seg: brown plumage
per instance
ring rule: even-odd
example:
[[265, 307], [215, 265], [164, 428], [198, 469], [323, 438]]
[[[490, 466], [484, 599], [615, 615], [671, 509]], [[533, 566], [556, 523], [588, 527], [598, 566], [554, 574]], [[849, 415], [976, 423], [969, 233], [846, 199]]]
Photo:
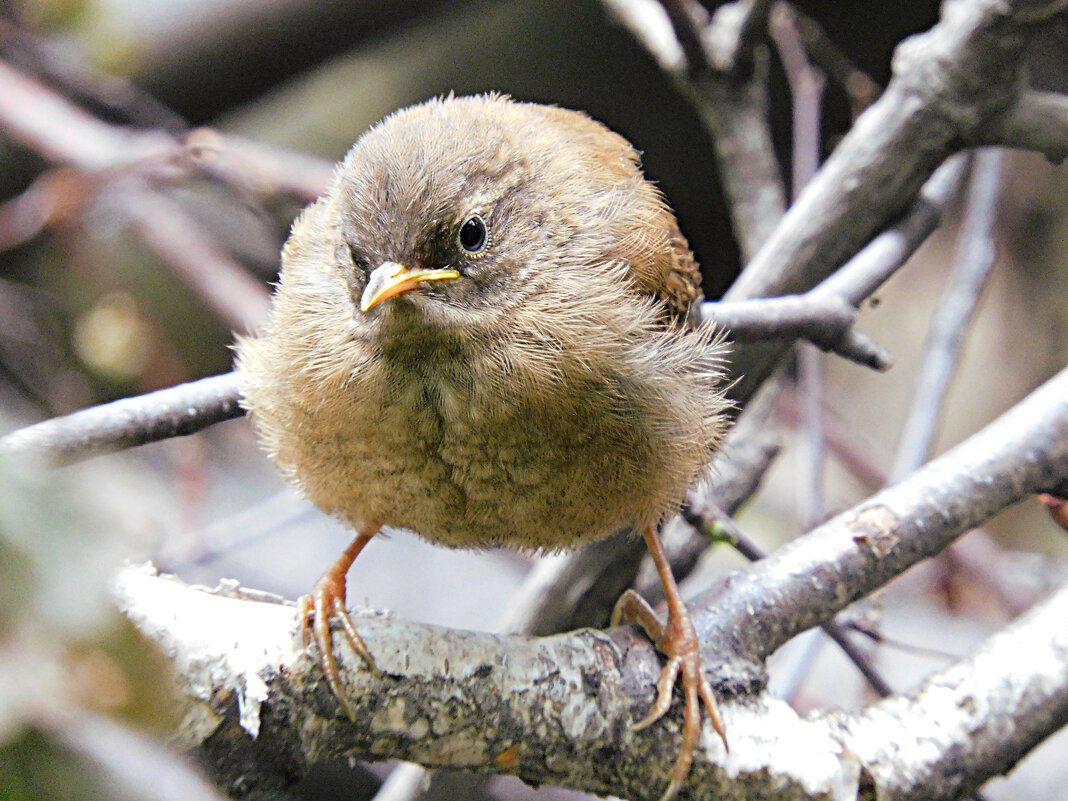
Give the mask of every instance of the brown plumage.
[[[723, 432], [722, 350], [712, 329], [693, 324], [688, 313], [700, 297], [698, 268], [670, 210], [640, 170], [638, 155], [626, 140], [579, 112], [487, 96], [435, 100], [398, 112], [365, 134], [346, 157], [326, 195], [302, 213], [283, 252], [283, 268], [270, 319], [261, 333], [238, 343], [238, 368], [244, 377], [245, 402], [262, 443], [288, 478], [321, 508], [348, 521], [361, 536], [301, 607], [317, 632], [330, 684], [341, 699], [329, 628], [331, 614], [346, 625], [344, 576], [353, 558], [382, 524], [406, 528], [449, 547], [572, 548], [633, 526], [645, 531], [651, 548], [659, 548], [654, 527], [678, 506], [709, 460]], [[686, 777], [699, 725], [687, 710], [687, 737], [668, 792]], [[655, 637], [668, 654], [679, 646], [670, 630]], [[632, 600], [624, 611], [656, 627]], [[369, 658], [350, 623], [347, 638]], [[699, 677], [695, 638], [688, 659]]]

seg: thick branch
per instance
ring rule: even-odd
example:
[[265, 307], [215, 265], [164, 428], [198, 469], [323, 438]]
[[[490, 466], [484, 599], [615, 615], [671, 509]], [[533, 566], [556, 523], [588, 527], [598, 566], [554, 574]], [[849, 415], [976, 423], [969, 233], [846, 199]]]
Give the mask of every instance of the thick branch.
[[[243, 727], [308, 762], [341, 756], [397, 756], [430, 765], [449, 765], [517, 773], [527, 779], [640, 797], [659, 785], [675, 744], [673, 724], [638, 735], [627, 726], [649, 702], [659, 663], [649, 644], [626, 629], [600, 633], [588, 630], [540, 640], [456, 632], [372, 616], [361, 617], [358, 624], [384, 675], [374, 676], [342, 646], [343, 680], [362, 726], [346, 725], [310, 657], [300, 654], [293, 608], [191, 594], [187, 588], [128, 571], [121, 590], [130, 617], [177, 656], [179, 670], [202, 699], [224, 699], [234, 690]], [[791, 636], [826, 619], [846, 604], [946, 545], [960, 532], [1033, 491], [1059, 483], [1068, 472], [1068, 369], [985, 430], [903, 482], [819, 528], [728, 582], [722, 599], [707, 595], [697, 601], [716, 604], [696, 614], [710, 664], [719, 664], [719, 687], [752, 688], [764, 657]], [[838, 795], [843, 778], [855, 786], [857, 767], [835, 746], [827, 729], [799, 721], [777, 703], [758, 695], [752, 705], [724, 704], [734, 765], [747, 764], [742, 781], [748, 793], [764, 792], [771, 782]], [[696, 798], [738, 789], [712, 762], [724, 757], [711, 737], [695, 765]], [[219, 719], [206, 703], [198, 703], [193, 742], [218, 727]], [[806, 755], [799, 763], [784, 761], [783, 753]], [[767, 727], [776, 729], [774, 748], [768, 746]], [[633, 760], [606, 758], [625, 749]]]
[[[518, 773], [524, 779], [640, 798], [658, 793], [677, 746], [676, 718], [637, 734], [626, 725], [647, 710], [660, 662], [647, 641], [627, 628], [604, 632], [588, 630], [543, 639], [458, 632], [367, 614], [357, 623], [383, 674], [375, 676], [338, 638], [343, 680], [360, 725], [347, 723], [321, 677], [314, 654], [301, 654], [293, 607], [212, 596], [135, 571], [125, 572], [120, 590], [129, 617], [174, 656], [193, 702], [188, 744], [221, 736], [276, 759], [280, 749], [299, 765], [336, 757], [400, 757], [425, 764]], [[696, 599], [707, 665], [716, 665], [731, 746], [729, 762], [709, 731], [696, 762], [691, 787], [693, 798], [768, 793], [773, 785], [781, 797], [853, 798], [859, 772], [851, 751], [839, 748], [835, 725], [799, 720], [785, 706], [758, 693], [763, 658], [794, 634], [830, 618], [834, 612], [950, 543], [957, 534], [1034, 491], [1059, 484], [1068, 473], [1068, 369], [986, 429], [898, 485], [883, 492], [725, 582], [723, 591]], [[1040, 716], [1012, 746], [1018, 749], [1051, 732], [1062, 719], [1061, 712]], [[1045, 683], [1043, 691], [1055, 708], [1062, 703], [1064, 684]], [[976, 763], [976, 782], [1003, 764]], [[749, 692], [744, 703], [731, 703], [731, 690]], [[926, 698], [913, 701], [914, 715], [923, 714]], [[952, 751], [929, 761], [953, 761]], [[259, 738], [250, 742], [236, 722]], [[912, 751], [898, 759], [926, 759]]]
[[[478, 769], [638, 799], [654, 797], [677, 740], [673, 725], [634, 733], [626, 723], [644, 710], [656, 672], [633, 652], [637, 642], [626, 629], [606, 633], [587, 630], [542, 639], [461, 632], [377, 616], [359, 617], [359, 625], [384, 673], [376, 679], [357, 657], [343, 660], [347, 682], [357, 699], [359, 725], [345, 720], [318, 676], [317, 662], [300, 650], [293, 607], [215, 595], [131, 567], [119, 578], [119, 599], [131, 619], [172, 657], [188, 709], [181, 744], [191, 749], [225, 741], [270, 760], [287, 753], [286, 771], [342, 757], [373, 759], [396, 755], [432, 766]], [[696, 766], [691, 798], [855, 799], [862, 765], [886, 801], [957, 798], [1008, 768], [1068, 719], [1068, 586], [989, 640], [973, 657], [932, 678], [913, 696], [894, 696], [854, 716], [837, 713], [801, 720], [783, 703], [756, 691], [743, 702], [723, 704], [732, 746], [729, 760], [716, 739], [707, 736]]]
[[1068, 724], [1068, 612], [1068, 584], [1064, 586], [1009, 627], [992, 636], [971, 658], [930, 679], [912, 698], [892, 697], [845, 721], [844, 744], [861, 759], [876, 784], [879, 801], [947, 801], [962, 797], [990, 778], [1004, 773], [1050, 734]]
[[1065, 7], [1065, 0], [1014, 0], [973, 0], [944, 6], [943, 18], [933, 29], [899, 44], [894, 57], [894, 77], [883, 96], [859, 119], [731, 290], [732, 298], [776, 295], [804, 290], [816, 284], [907, 205], [933, 170], [955, 150], [961, 141], [1013, 104], [1025, 60], [1021, 56], [1032, 27]]
[[[261, 752], [264, 763], [287, 754], [287, 769], [340, 758], [374, 759], [399, 757], [425, 765], [513, 773], [531, 782], [546, 782], [637, 799], [658, 797], [677, 748], [678, 729], [674, 723], [635, 733], [629, 725], [646, 713], [660, 667], [643, 638], [626, 628], [607, 633], [589, 630], [542, 638], [462, 632], [371, 614], [355, 620], [382, 673], [377, 677], [346, 649], [341, 651], [343, 676], [360, 724], [346, 720], [322, 679], [316, 660], [301, 651], [294, 607], [212, 595], [142, 571], [126, 569], [119, 580], [120, 603], [136, 625], [172, 656], [188, 707], [181, 745], [211, 749], [214, 743]], [[713, 767], [724, 760], [722, 745], [707, 737], [695, 763], [691, 799], [737, 797], [738, 786], [759, 797], [794, 798], [825, 797], [847, 799], [860, 771], [854, 759], [839, 748], [830, 725], [803, 722], [783, 702], [760, 696], [742, 706], [726, 703], [723, 710], [731, 737], [731, 771]]]

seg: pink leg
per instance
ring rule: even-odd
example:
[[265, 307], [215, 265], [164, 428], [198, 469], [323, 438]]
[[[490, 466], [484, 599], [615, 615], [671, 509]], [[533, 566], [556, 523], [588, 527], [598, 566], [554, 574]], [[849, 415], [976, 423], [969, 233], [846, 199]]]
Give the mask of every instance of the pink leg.
[[337, 618], [341, 624], [349, 645], [374, 668], [374, 660], [355, 628], [346, 610], [346, 575], [358, 555], [377, 532], [378, 526], [369, 534], [359, 534], [338, 559], [322, 576], [316, 583], [311, 594], [303, 596], [298, 600], [298, 608], [301, 619], [302, 638], [306, 648], [313, 636], [319, 648], [323, 671], [330, 687], [349, 718], [355, 720], [354, 711], [343, 693], [336, 659], [330, 623], [332, 618]]
[[617, 603], [612, 618], [612, 625], [617, 625], [622, 617], [640, 624], [659, 651], [668, 657], [657, 685], [657, 698], [648, 715], [634, 726], [635, 730], [645, 728], [660, 719], [670, 708], [673, 689], [680, 674], [685, 698], [683, 737], [680, 751], [672, 770], [668, 787], [660, 801], [667, 801], [675, 795], [688, 774], [699, 737], [701, 724], [700, 701], [704, 702], [714, 728], [727, 747], [725, 731], [713, 693], [703, 674], [697, 635], [687, 609], [682, 600], [662, 545], [653, 527], [648, 527], [643, 534], [664, 588], [668, 609], [668, 618], [666, 626], [660, 622], [652, 608], [644, 599], [632, 590], [627, 590]]

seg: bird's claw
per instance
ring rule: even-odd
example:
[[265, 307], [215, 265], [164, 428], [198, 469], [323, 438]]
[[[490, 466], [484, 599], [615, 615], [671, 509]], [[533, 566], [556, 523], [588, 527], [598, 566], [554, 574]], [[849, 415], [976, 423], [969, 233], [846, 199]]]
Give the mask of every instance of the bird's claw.
[[345, 556], [318, 580], [310, 594], [301, 597], [298, 601], [298, 613], [300, 621], [302, 643], [306, 650], [313, 639], [318, 647], [321, 667], [330, 688], [350, 720], [356, 720], [355, 710], [344, 693], [335, 653], [331, 621], [336, 619], [340, 624], [346, 640], [354, 652], [360, 656], [375, 673], [379, 672], [374, 660], [351, 620], [346, 608], [346, 572], [351, 563], [350, 555], [347, 551]]
[[666, 714], [670, 707], [674, 688], [681, 673], [685, 701], [682, 737], [679, 753], [670, 773], [668, 788], [659, 801], [668, 801], [674, 797], [689, 774], [701, 729], [701, 704], [703, 700], [713, 726], [727, 748], [724, 726], [711, 688], [703, 674], [698, 639], [691, 618], [683, 605], [681, 614], [673, 614], [670, 607], [667, 626], [661, 622], [648, 602], [632, 590], [627, 590], [618, 601], [612, 617], [613, 626], [625, 619], [638, 623], [643, 628], [658, 650], [669, 658], [661, 671], [657, 686], [657, 698], [646, 717], [631, 726], [635, 730], [647, 728]]

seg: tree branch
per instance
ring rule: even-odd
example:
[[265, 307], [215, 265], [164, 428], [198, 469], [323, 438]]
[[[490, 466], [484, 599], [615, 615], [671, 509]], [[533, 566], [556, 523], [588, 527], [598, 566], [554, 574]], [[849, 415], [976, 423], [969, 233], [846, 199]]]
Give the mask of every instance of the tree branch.
[[245, 414], [239, 404], [240, 380], [236, 373], [226, 373], [154, 392], [101, 405], [25, 427], [0, 438], [0, 455], [23, 455], [64, 463], [71, 463], [98, 454], [178, 436], [189, 435], [209, 426]]
[[656, 0], [603, 0], [606, 6], [650, 53], [690, 101], [711, 134], [734, 230], [744, 261], [748, 261], [770, 235], [786, 208], [785, 194], [766, 116], [766, 59], [754, 57], [751, 73], [742, 79], [737, 60], [743, 49], [752, 54], [752, 21], [765, 19], [769, 4], [762, 1], [723, 5], [712, 20], [701, 25], [697, 20], [708, 15], [691, 0], [674, 0], [668, 5], [676, 10], [676, 18], [691, 52], [700, 45], [704, 56], [699, 62], [715, 68], [688, 70], [697, 55], [686, 56], [687, 49], [679, 41], [673, 19]]
[[894, 482], [921, 465], [926, 459], [936, 432], [946, 394], [955, 371], [959, 352], [965, 333], [994, 264], [996, 252], [993, 230], [996, 214], [1002, 159], [1000, 151], [987, 150], [977, 154], [973, 161], [971, 184], [949, 284], [936, 302], [924, 350], [924, 358], [915, 382], [916, 387], [889, 475]]
[[[976, 0], [945, 5], [941, 21], [934, 28], [899, 45], [894, 55], [894, 78], [879, 100], [865, 112], [835, 150], [725, 296], [729, 300], [803, 292], [818, 283], [907, 207], [926, 178], [965, 141], [1016, 102], [1024, 63], [1022, 52], [1034, 27], [1066, 7], [1064, 0]], [[734, 396], [742, 401], [774, 366], [782, 352], [782, 346], [755, 350], [744, 379], [735, 388]]]
[[747, 654], [749, 663], [756, 664], [794, 636], [818, 624], [913, 565], [943, 550], [960, 534], [978, 525], [1000, 510], [1031, 495], [1063, 484], [1068, 476], [1068, 368], [975, 435], [895, 485], [839, 515], [754, 566], [745, 580], [702, 593], [691, 604], [702, 608], [693, 618], [710, 656], [715, 653]]
[[927, 681], [918, 692], [908, 697], [893, 697], [876, 704], [859, 715], [844, 717], [843, 743], [859, 757], [875, 785], [879, 801], [950, 801], [964, 796], [990, 778], [1006, 772], [1045, 738], [1068, 723], [1068, 626], [1068, 584], [1063, 584], [1055, 593], [1011, 625], [991, 636], [974, 655]]
[[[382, 672], [376, 676], [343, 644], [339, 646], [343, 682], [360, 724], [344, 720], [311, 655], [301, 652], [294, 607], [210, 595], [133, 569], [123, 572], [119, 590], [124, 610], [138, 626], [172, 654], [190, 704], [185, 739], [188, 746], [221, 738], [275, 759], [285, 753], [287, 770], [324, 759], [398, 757], [426, 764], [515, 773], [525, 779], [638, 798], [657, 791], [677, 745], [677, 718], [637, 734], [629, 728], [651, 699], [660, 663], [650, 644], [630, 629], [586, 630], [541, 639], [452, 631], [366, 613], [357, 623]], [[721, 696], [732, 749], [729, 758], [712, 735], [705, 737], [689, 785], [694, 799], [775, 792], [782, 798], [854, 798], [862, 767], [879, 782], [901, 782], [895, 771], [919, 759], [933, 775], [959, 768], [954, 751], [922, 749], [915, 734], [889, 740], [884, 727], [903, 731], [931, 712], [930, 693], [888, 702], [853, 720], [835, 715], [803, 721], [784, 705], [760, 692], [763, 659], [790, 637], [829, 618], [842, 607], [945, 546], [966, 529], [1035, 491], [1060, 484], [1068, 473], [1068, 369], [978, 434], [899, 484], [871, 498], [696, 599], [695, 620]], [[1010, 701], [987, 669], [964, 692], [990, 694], [949, 719], [980, 720], [984, 703], [998, 715], [968, 763], [973, 773], [953, 781], [971, 786], [1006, 766], [1006, 757], [984, 760], [992, 741], [1018, 755], [1060, 725], [1068, 711], [1064, 629], [1045, 607], [1019, 625], [1038, 655], [1015, 668]], [[1002, 635], [975, 659], [981, 667], [1003, 644], [1019, 662], [1020, 647], [1016, 632]], [[926, 727], [940, 726], [953, 706], [940, 704]], [[917, 742], [917, 747], [888, 755], [883, 743]], [[962, 667], [941, 684], [961, 688]], [[1046, 709], [1024, 720], [1016, 716], [1036, 709]]]
[[1058, 164], [1068, 158], [1068, 96], [1058, 93], [1034, 91], [1022, 92], [1017, 101], [1000, 116], [978, 131], [971, 140], [974, 144], [998, 145], [1042, 152], [1050, 161]]

